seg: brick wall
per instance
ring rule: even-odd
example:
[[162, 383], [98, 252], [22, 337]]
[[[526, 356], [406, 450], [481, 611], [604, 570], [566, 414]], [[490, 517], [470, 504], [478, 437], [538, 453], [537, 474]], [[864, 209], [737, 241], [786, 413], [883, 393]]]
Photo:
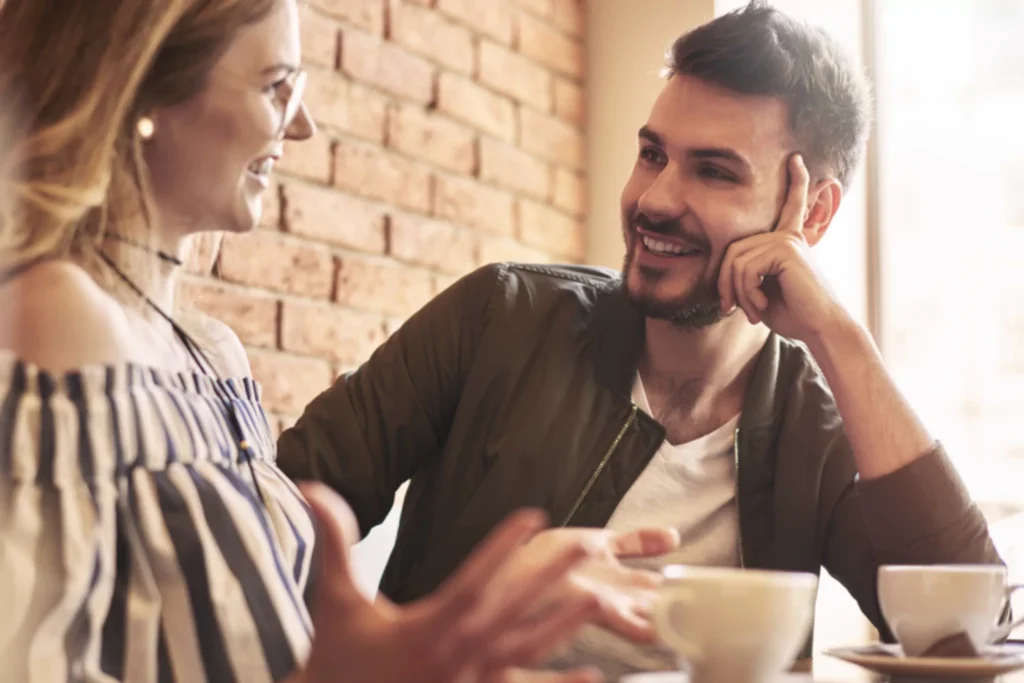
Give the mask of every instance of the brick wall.
[[231, 325], [247, 348], [255, 377], [263, 383], [265, 404], [280, 426], [288, 424], [338, 373], [356, 366], [413, 312], [463, 274], [485, 263], [504, 260], [538, 262], [579, 260], [583, 253], [584, 172], [583, 103], [583, 0], [309, 0], [303, 18], [304, 60], [310, 73], [306, 101], [321, 130], [314, 140], [287, 146], [277, 183], [267, 195], [262, 226], [253, 234], [226, 236], [217, 255], [202, 241], [178, 296]]

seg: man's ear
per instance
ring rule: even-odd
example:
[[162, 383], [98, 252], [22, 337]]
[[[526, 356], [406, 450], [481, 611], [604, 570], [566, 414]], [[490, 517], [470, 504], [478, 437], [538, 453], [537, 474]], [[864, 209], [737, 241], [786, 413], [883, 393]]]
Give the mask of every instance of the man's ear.
[[815, 182], [808, 192], [807, 209], [802, 228], [807, 243], [813, 247], [822, 239], [838, 209], [843, 197], [843, 190], [837, 179], [827, 178]]

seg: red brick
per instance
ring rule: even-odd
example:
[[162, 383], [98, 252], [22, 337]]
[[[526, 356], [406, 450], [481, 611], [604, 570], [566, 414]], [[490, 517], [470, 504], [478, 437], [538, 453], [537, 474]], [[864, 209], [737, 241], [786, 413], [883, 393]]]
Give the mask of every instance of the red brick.
[[515, 136], [515, 107], [510, 99], [496, 94], [460, 75], [444, 72], [439, 76], [438, 99], [438, 109], [452, 117], [507, 141], [512, 141]]
[[273, 348], [277, 345], [277, 301], [269, 296], [237, 287], [229, 287], [209, 281], [186, 280], [179, 283], [178, 290], [178, 301], [227, 324], [246, 346]]
[[523, 263], [546, 264], [552, 261], [551, 257], [542, 250], [527, 246], [511, 238], [485, 238], [481, 244], [480, 263], [485, 264], [509, 261]]
[[584, 142], [581, 132], [563, 121], [523, 108], [520, 112], [520, 144], [522, 149], [554, 162], [576, 169], [582, 168], [584, 161]]
[[407, 155], [429, 161], [438, 166], [458, 173], [471, 174], [476, 165], [475, 134], [471, 129], [424, 110], [418, 106], [398, 105], [391, 112], [387, 137], [389, 146]]
[[455, 275], [435, 274], [433, 280], [433, 296], [436, 296], [444, 291], [460, 279], [460, 275], [465, 275], [468, 271]]
[[577, 220], [544, 204], [530, 200], [520, 200], [518, 208], [519, 226], [519, 237], [525, 244], [550, 251], [559, 256], [577, 259], [583, 256], [583, 225]]
[[338, 54], [338, 27], [333, 21], [322, 14], [311, 9], [307, 8], [300, 13], [300, 32], [303, 60], [304, 64], [313, 64], [330, 68], [334, 68], [337, 62]]
[[379, 200], [423, 213], [427, 213], [431, 205], [431, 173], [422, 165], [377, 147], [349, 140], [340, 140], [336, 147], [334, 185], [366, 197]]
[[554, 0], [553, 22], [558, 28], [575, 36], [582, 36], [585, 30], [586, 18], [586, 8], [583, 0]]
[[284, 153], [276, 167], [278, 171], [325, 184], [329, 183], [333, 160], [332, 161], [331, 139], [325, 135], [321, 134], [308, 140], [302, 141], [284, 141]]
[[480, 142], [480, 176], [483, 180], [544, 199], [548, 197], [550, 192], [550, 174], [549, 165], [511, 145], [488, 138], [482, 138]]
[[578, 85], [564, 78], [556, 78], [554, 86], [554, 113], [561, 119], [582, 128], [585, 124], [585, 105], [583, 91]]
[[386, 244], [384, 228], [384, 209], [336, 190], [293, 184], [285, 187], [285, 227], [288, 232], [331, 244], [369, 252], [383, 253]]
[[312, 6], [332, 16], [336, 17], [361, 28], [375, 35], [383, 35], [385, 8], [385, 0], [309, 0]]
[[442, 12], [483, 34], [491, 37], [506, 45], [511, 43], [513, 29], [511, 12], [504, 1], [492, 0], [436, 0], [436, 6]]
[[253, 376], [262, 385], [262, 403], [267, 410], [274, 412], [297, 414], [301, 413], [310, 401], [329, 386], [331, 379], [331, 368], [327, 362], [319, 359], [303, 358], [267, 351], [251, 351], [249, 355]]
[[399, 330], [406, 321], [406, 319], [401, 317], [390, 317], [385, 320], [386, 333], [389, 337]]
[[219, 262], [219, 273], [225, 281], [310, 297], [328, 298], [331, 292], [334, 267], [333, 256], [325, 249], [297, 243], [280, 236], [269, 233], [256, 233], [244, 235], [226, 234]]
[[478, 77], [481, 83], [499, 92], [546, 111], [550, 110], [552, 105], [552, 76], [548, 71], [534, 62], [499, 45], [485, 40], [480, 43], [479, 52], [479, 72]]
[[338, 303], [395, 316], [407, 316], [422, 307], [432, 297], [432, 278], [428, 271], [415, 269], [381, 258], [376, 259], [352, 255], [342, 258], [336, 285], [336, 299]]
[[341, 70], [354, 79], [370, 84], [394, 95], [425, 104], [431, 103], [434, 95], [435, 69], [429, 62], [377, 37], [354, 31], [345, 31], [341, 38]]
[[282, 220], [280, 196], [281, 196], [281, 189], [278, 184], [274, 183], [262, 194], [262, 210], [259, 225], [269, 227], [275, 229], [280, 229]]
[[475, 267], [477, 262], [478, 237], [469, 231], [445, 222], [428, 219], [422, 217], [396, 213], [390, 217], [390, 254], [398, 260], [456, 274], [461, 274]]
[[282, 349], [296, 353], [324, 358], [336, 363], [356, 365], [366, 360], [369, 356], [385, 339], [385, 328], [383, 319], [380, 315], [344, 309], [335, 306], [294, 301], [285, 301], [282, 306], [281, 339]]
[[[342, 76], [336, 73], [318, 69], [310, 69], [305, 101], [315, 120], [320, 124], [335, 128], [361, 138], [381, 143], [384, 138], [387, 100], [384, 96], [357, 84], [350, 83]], [[327, 137], [323, 132], [320, 137]]]
[[572, 77], [582, 79], [584, 71], [584, 56], [582, 44], [576, 40], [567, 36], [544, 21], [521, 12], [518, 16], [519, 23], [518, 46], [521, 53], [545, 65]]
[[546, 17], [552, 13], [552, 6], [554, 2], [559, 2], [562, 0], [512, 0], [512, 3], [539, 16]]
[[553, 196], [553, 204], [558, 207], [576, 216], [583, 216], [586, 212], [586, 190], [584, 180], [573, 172], [565, 169], [557, 168], [554, 175]]
[[514, 211], [513, 197], [510, 193], [482, 184], [474, 180], [439, 175], [435, 180], [435, 192], [434, 215], [468, 227], [488, 232], [502, 234], [512, 234], [514, 227], [513, 215]]
[[472, 72], [474, 64], [474, 54], [473, 35], [470, 30], [456, 24], [439, 13], [398, 0], [390, 0], [390, 39], [408, 49], [452, 70], [468, 74]]

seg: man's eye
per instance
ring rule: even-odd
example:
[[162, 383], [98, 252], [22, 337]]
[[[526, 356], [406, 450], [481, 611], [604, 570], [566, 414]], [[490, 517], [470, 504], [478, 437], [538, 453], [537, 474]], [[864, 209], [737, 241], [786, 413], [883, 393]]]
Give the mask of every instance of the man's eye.
[[735, 178], [730, 174], [712, 165], [702, 165], [699, 170], [699, 174], [703, 177], [714, 180], [722, 180], [731, 182], [735, 182]]
[[662, 155], [660, 151], [652, 147], [646, 147], [641, 149], [640, 154], [640, 158], [647, 163], [657, 164], [662, 162]]

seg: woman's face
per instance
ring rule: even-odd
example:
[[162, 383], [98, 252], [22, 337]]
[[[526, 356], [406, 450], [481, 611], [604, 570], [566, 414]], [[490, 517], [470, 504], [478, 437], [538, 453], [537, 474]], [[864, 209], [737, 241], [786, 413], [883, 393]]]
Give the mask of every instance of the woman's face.
[[291, 97], [299, 78], [301, 53], [296, 0], [280, 0], [263, 20], [242, 29], [213, 69], [204, 89], [186, 102], [153, 111], [154, 132], [144, 147], [162, 232], [171, 239], [206, 230], [241, 232], [253, 229], [261, 218], [263, 194], [269, 190], [274, 164], [282, 154], [284, 140], [305, 140], [315, 134], [315, 127], [300, 97]]

